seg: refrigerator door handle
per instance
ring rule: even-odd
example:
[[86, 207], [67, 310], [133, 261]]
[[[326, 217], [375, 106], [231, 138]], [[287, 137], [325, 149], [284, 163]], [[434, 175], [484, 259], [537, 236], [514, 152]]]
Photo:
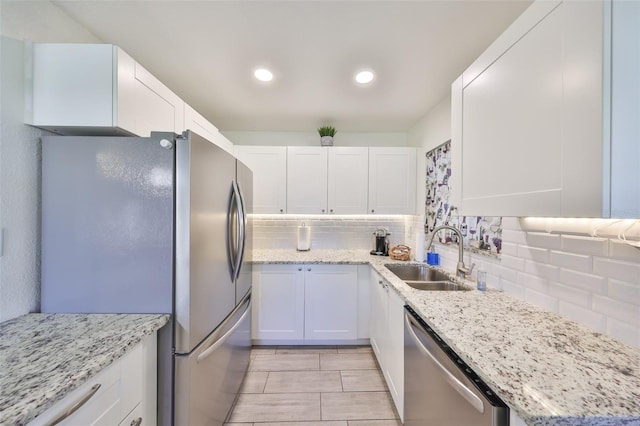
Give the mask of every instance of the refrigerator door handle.
[[[213, 342], [196, 358], [196, 362], [200, 363], [212, 354], [221, 346], [225, 343], [225, 342], [241, 324], [247, 315], [251, 313], [250, 292], [233, 312], [229, 315], [229, 319], [233, 317], [240, 307], [246, 305], [245, 310], [241, 316], [231, 328], [219, 338]], [[225, 320], [220, 326], [222, 328], [227, 325]]]
[[235, 248], [232, 280], [235, 282], [238, 276], [239, 276], [242, 259], [242, 252], [244, 245], [243, 237], [244, 239], [244, 215], [242, 199], [237, 182], [234, 179], [233, 184], [233, 189], [235, 206], [236, 216], [236, 221]]
[[[237, 232], [238, 217], [240, 213], [238, 207], [238, 193], [236, 181], [232, 181], [230, 198], [227, 213], [227, 243], [228, 261], [230, 269], [231, 282], [235, 281], [238, 263], [238, 249]], [[236, 222], [234, 227], [233, 221], [235, 216]]]
[[240, 210], [238, 223], [239, 221], [239, 236], [238, 240], [239, 245], [238, 252], [238, 261], [235, 278], [237, 281], [244, 258], [247, 235], [246, 229], [247, 227], [247, 216], [244, 199], [240, 186], [236, 183], [238, 192], [239, 206]]

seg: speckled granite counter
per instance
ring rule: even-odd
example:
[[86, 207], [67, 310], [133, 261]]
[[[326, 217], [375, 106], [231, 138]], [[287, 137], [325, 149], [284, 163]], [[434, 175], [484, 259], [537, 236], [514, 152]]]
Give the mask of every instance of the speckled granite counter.
[[308, 252], [297, 252], [293, 250], [259, 250], [254, 253], [254, 263], [323, 263], [370, 264], [476, 372], [529, 425], [640, 425], [640, 351], [574, 322], [516, 299], [500, 291], [432, 292], [412, 289], [383, 266], [393, 262], [388, 258], [377, 257], [360, 250], [312, 250]]
[[125, 314], [28, 314], [0, 324], [0, 425], [24, 425], [97, 373], [122, 356], [146, 336], [152, 334], [169, 321], [169, 315]]

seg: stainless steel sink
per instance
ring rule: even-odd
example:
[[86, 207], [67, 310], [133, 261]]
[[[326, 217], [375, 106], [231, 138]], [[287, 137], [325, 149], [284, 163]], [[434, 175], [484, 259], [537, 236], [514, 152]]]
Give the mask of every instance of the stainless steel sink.
[[434, 291], [467, 291], [471, 289], [451, 281], [449, 275], [438, 270], [430, 268], [425, 265], [413, 264], [408, 265], [396, 264], [386, 264], [387, 268], [411, 287], [419, 290]]
[[404, 281], [442, 281], [449, 282], [451, 279], [449, 275], [436, 269], [430, 268], [425, 265], [415, 264], [404, 265], [402, 264], [387, 264], [386, 267], [397, 276]]

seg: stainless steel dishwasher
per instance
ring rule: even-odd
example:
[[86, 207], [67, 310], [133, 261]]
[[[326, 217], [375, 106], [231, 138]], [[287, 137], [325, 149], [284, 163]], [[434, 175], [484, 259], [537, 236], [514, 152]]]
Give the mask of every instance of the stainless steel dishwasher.
[[509, 426], [509, 409], [493, 392], [415, 312], [407, 305], [405, 313], [405, 332], [404, 336], [405, 346], [405, 426]]

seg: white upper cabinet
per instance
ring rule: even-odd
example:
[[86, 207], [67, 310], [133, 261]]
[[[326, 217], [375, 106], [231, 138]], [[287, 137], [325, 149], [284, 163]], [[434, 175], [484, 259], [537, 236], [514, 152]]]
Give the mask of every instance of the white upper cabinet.
[[234, 155], [234, 145], [225, 137], [221, 134], [215, 126], [189, 105], [185, 103], [184, 110], [184, 128], [192, 131], [201, 136], [230, 153]]
[[184, 130], [184, 102], [170, 90], [117, 46], [105, 44], [33, 44], [31, 101], [27, 106], [26, 123], [62, 134], [75, 135], [125, 134], [148, 136], [151, 131], [168, 131], [180, 133]]
[[328, 149], [328, 205], [329, 213], [338, 214], [367, 214], [368, 162], [368, 147], [333, 147]]
[[290, 146], [287, 150], [287, 213], [302, 214], [327, 214], [327, 168], [328, 148], [322, 147]]
[[253, 205], [254, 213], [264, 214], [286, 213], [287, 174], [287, 148], [274, 146], [249, 146], [235, 145], [235, 154], [239, 160], [249, 167], [253, 171], [254, 191], [254, 196]]
[[415, 206], [416, 186], [416, 149], [407, 147], [385, 147], [381, 148], [369, 148], [369, 181], [368, 214], [414, 214], [416, 210]]
[[638, 124], [640, 113], [640, 2], [585, 2], [544, 0], [533, 3], [452, 85], [452, 203], [461, 215], [590, 217], [640, 217], [640, 135]]

